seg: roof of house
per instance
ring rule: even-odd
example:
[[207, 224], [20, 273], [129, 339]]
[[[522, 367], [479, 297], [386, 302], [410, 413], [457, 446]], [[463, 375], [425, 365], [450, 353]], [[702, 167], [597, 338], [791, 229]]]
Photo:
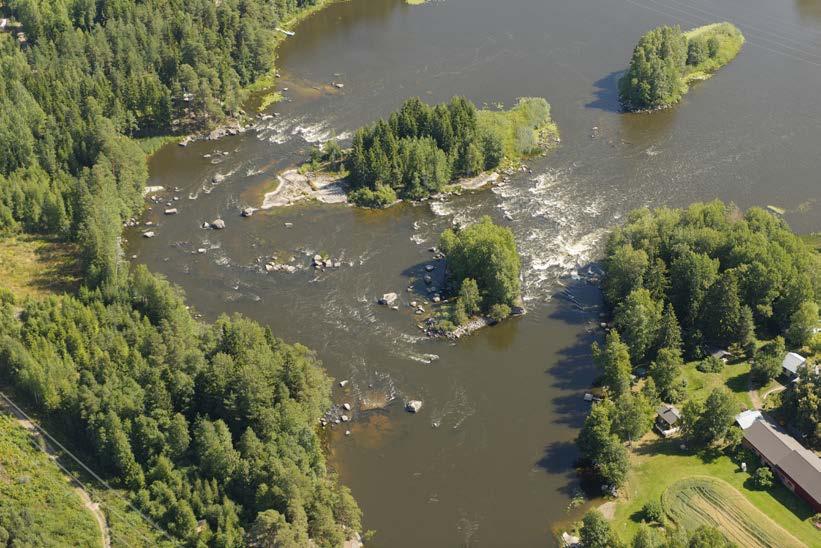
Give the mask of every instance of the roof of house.
[[727, 357], [731, 357], [732, 355], [730, 352], [724, 349], [714, 349], [710, 352], [712, 356], [719, 359]]
[[782, 368], [788, 370], [793, 374], [797, 374], [798, 369], [806, 362], [806, 358], [798, 354], [793, 352], [789, 352], [785, 357], [782, 362]]
[[680, 413], [674, 406], [670, 405], [662, 404], [657, 408], [657, 412], [658, 416], [662, 418], [666, 422], [670, 425], [675, 424], [681, 417]]
[[762, 418], [762, 413], [758, 410], [748, 410], [740, 413], [735, 417], [735, 421], [738, 423], [742, 430], [745, 430], [751, 426], [753, 422], [757, 420]]
[[799, 442], [766, 420], [762, 419], [753, 421], [748, 428], [744, 429], [744, 438], [770, 462], [789, 476], [792, 480], [817, 501], [821, 502], [821, 459], [812, 452], [803, 447]]

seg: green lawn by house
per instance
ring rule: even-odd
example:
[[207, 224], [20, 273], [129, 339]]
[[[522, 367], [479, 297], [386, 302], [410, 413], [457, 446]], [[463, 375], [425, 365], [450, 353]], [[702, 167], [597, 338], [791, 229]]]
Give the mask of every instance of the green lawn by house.
[[728, 389], [738, 402], [740, 412], [742, 406], [747, 409], [753, 407], [748, 391], [749, 387], [750, 364], [746, 361], [726, 364], [721, 372], [715, 373], [705, 373], [697, 370], [698, 361], [688, 363], [682, 368], [682, 372], [687, 381], [688, 398], [704, 400], [714, 388], [723, 385]]
[[[631, 448], [631, 470], [621, 496], [617, 501], [613, 524], [614, 529], [626, 543], [633, 539], [642, 521], [641, 509], [648, 501], [660, 499], [665, 490], [677, 481], [694, 476], [707, 476], [725, 481], [739, 492], [747, 501], [801, 541], [810, 546], [821, 546], [821, 534], [808, 519], [814, 514], [809, 506], [778, 482], [772, 489], [760, 491], [753, 488], [749, 473], [743, 471], [728, 457], [719, 451], [697, 453], [686, 447], [682, 449], [682, 438], [663, 439], [652, 431]], [[686, 363], [681, 372], [687, 381], [688, 398], [703, 399], [716, 387], [725, 386], [737, 401], [739, 410], [753, 407], [749, 392], [750, 363], [745, 361], [725, 365], [722, 371], [717, 373], [705, 373], [697, 370], [697, 362]], [[760, 395], [777, 384], [772, 383], [758, 390]]]
[[677, 481], [694, 476], [709, 476], [725, 481], [736, 489], [750, 503], [787, 531], [809, 546], [821, 546], [821, 534], [808, 519], [813, 515], [810, 507], [779, 483], [769, 490], [763, 491], [754, 490], [750, 482], [750, 475], [743, 471], [724, 454], [694, 454], [690, 449], [680, 449], [681, 440], [676, 438], [664, 440], [650, 432], [631, 452], [632, 468], [621, 497], [618, 501], [612, 525], [623, 541], [630, 541], [636, 533], [642, 520], [641, 508], [649, 501], [658, 500], [668, 487]]

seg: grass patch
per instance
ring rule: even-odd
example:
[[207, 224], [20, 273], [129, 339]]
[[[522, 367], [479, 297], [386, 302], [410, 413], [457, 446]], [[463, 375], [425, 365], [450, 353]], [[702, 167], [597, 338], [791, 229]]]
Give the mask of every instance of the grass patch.
[[[0, 525], [8, 529], [14, 539], [13, 546], [101, 546], [102, 542], [99, 529], [93, 515], [84, 507], [81, 499], [66, 477], [49, 457], [33, 446], [29, 433], [8, 416], [0, 414]], [[7, 522], [13, 514], [19, 516], [16, 527]]]
[[745, 41], [744, 37], [738, 28], [728, 22], [721, 22], [694, 28], [684, 33], [688, 41], [697, 40], [702, 40], [706, 42], [714, 37], [718, 42], [718, 49], [715, 57], [708, 57], [705, 61], [694, 66], [687, 65], [683, 76], [685, 83], [689, 84], [694, 81], [706, 79], [719, 69], [734, 59], [740, 51]]
[[703, 524], [718, 528], [727, 538], [738, 545], [751, 548], [776, 546], [785, 547], [797, 547], [803, 544], [754, 506], [729, 484], [719, 479], [701, 476], [679, 480], [668, 487], [662, 496], [662, 503], [667, 517], [679, 526], [689, 531], [693, 531]]
[[811, 546], [818, 545], [818, 532], [809, 519], [814, 514], [809, 506], [778, 482], [770, 489], [762, 491], [750, 489], [750, 474], [743, 471], [724, 454], [694, 453], [688, 449], [680, 450], [681, 439], [661, 439], [651, 432], [636, 446], [631, 454], [631, 470], [621, 498], [618, 502], [612, 526], [624, 541], [631, 540], [638, 530], [642, 519], [642, 507], [648, 502], [654, 500], [658, 501], [669, 487], [678, 481], [696, 476], [707, 476], [722, 480], [734, 488], [743, 499], [802, 542]]
[[63, 242], [55, 238], [30, 235], [17, 235], [0, 238], [0, 286], [10, 290], [18, 297], [31, 296], [37, 297], [52, 293], [73, 292], [80, 286], [81, 270], [77, 260], [78, 252], [76, 244]]
[[140, 146], [146, 156], [149, 157], [161, 148], [167, 144], [178, 142], [184, 137], [180, 135], [158, 135], [160, 136], [145, 137], [136, 139], [137, 144]]
[[713, 389], [720, 386], [725, 386], [737, 401], [740, 407], [752, 408], [752, 403], [748, 391], [750, 370], [751, 368], [749, 362], [744, 361], [736, 363], [727, 363], [721, 371], [716, 373], [707, 373], [696, 370], [698, 361], [686, 363], [681, 372], [687, 381], [688, 398], [704, 401]]
[[477, 126], [480, 131], [486, 131], [501, 136], [502, 140], [504, 156], [507, 163], [516, 164], [526, 157], [537, 155], [545, 151], [556, 143], [559, 136], [558, 127], [550, 116], [550, 106], [543, 98], [521, 98], [515, 106], [508, 110], [479, 110], [477, 114]]

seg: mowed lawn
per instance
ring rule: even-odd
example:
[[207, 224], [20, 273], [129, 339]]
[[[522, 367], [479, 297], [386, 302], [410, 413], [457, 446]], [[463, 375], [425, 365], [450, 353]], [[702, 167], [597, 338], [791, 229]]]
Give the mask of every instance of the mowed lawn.
[[749, 473], [744, 472], [726, 456], [720, 453], [712, 454], [707, 453], [697, 454], [686, 448], [680, 449], [681, 439], [661, 439], [651, 432], [631, 449], [632, 468], [621, 497], [618, 501], [612, 525], [623, 541], [631, 541], [637, 531], [642, 520], [642, 508], [648, 501], [661, 499], [663, 493], [676, 482], [696, 476], [707, 476], [722, 480], [737, 490], [744, 499], [801, 542], [809, 546], [821, 546], [821, 531], [817, 531], [809, 519], [813, 514], [809, 506], [777, 482], [773, 488], [763, 491], [752, 489]]
[[728, 538], [739, 546], [764, 548], [774, 546], [793, 548], [803, 546], [801, 542], [745, 499], [741, 493], [724, 481], [712, 477], [700, 476], [677, 481], [668, 487], [662, 495], [662, 504], [668, 518], [688, 530], [694, 530], [703, 525], [715, 527], [721, 530]]
[[738, 363], [726, 364], [721, 372], [713, 373], [704, 373], [696, 369], [698, 362], [688, 362], [682, 369], [682, 373], [687, 382], [688, 399], [705, 400], [711, 391], [718, 386], [723, 386], [728, 389], [739, 404], [739, 413], [743, 408], [748, 409], [752, 408], [752, 403], [748, 392], [749, 384], [750, 364], [746, 360]]

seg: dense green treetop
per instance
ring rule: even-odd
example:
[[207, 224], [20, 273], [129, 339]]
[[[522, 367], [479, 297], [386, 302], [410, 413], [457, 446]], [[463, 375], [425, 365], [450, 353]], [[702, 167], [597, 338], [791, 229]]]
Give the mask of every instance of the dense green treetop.
[[682, 78], [682, 71], [687, 59], [687, 41], [679, 27], [662, 26], [647, 32], [640, 39], [633, 52], [628, 70], [619, 83], [620, 100], [629, 109], [651, 109], [677, 102], [687, 87]]
[[[495, 305], [500, 304], [511, 306], [515, 305], [520, 297], [521, 289], [520, 276], [521, 264], [512, 231], [508, 228], [496, 225], [486, 216], [479, 222], [462, 229], [448, 229], [442, 234], [441, 247], [447, 258], [447, 266], [450, 282], [457, 288], [462, 288], [462, 281], [468, 278], [474, 280], [480, 294], [482, 311], [487, 312]], [[473, 288], [465, 288], [466, 296], [473, 295]], [[471, 305], [476, 301], [470, 296]]]
[[[645, 356], [650, 359], [659, 348], [676, 343], [677, 339], [670, 326], [679, 323], [685, 350], [689, 356], [700, 357], [711, 347], [735, 344], [746, 349], [751, 343], [751, 316], [755, 327], [763, 334], [787, 333], [797, 341], [805, 341], [817, 317], [817, 303], [821, 301], [821, 257], [798, 238], [782, 220], [756, 207], [744, 213], [731, 205], [717, 202], [694, 204], [685, 209], [638, 210], [631, 213], [625, 226], [614, 231], [606, 244], [603, 289], [606, 300], [614, 308], [621, 327], [621, 334], [634, 357]], [[658, 323], [659, 310], [671, 308], [667, 318]]]
[[509, 111], [481, 111], [470, 101], [463, 97], [453, 97], [450, 102], [431, 106], [416, 98], [409, 99], [386, 119], [359, 129], [354, 135], [352, 146], [345, 159], [351, 189], [350, 198], [356, 204], [371, 207], [385, 207], [400, 198], [415, 200], [423, 199], [442, 190], [446, 185], [461, 178], [470, 177], [498, 167], [505, 158], [514, 159], [537, 153], [545, 147], [543, 132], [553, 132], [549, 104], [542, 98], [523, 98]]
[[626, 110], [650, 110], [669, 106], [678, 102], [687, 90], [689, 81], [705, 78], [736, 56], [744, 42], [744, 37], [734, 25], [725, 22], [700, 27], [684, 33], [678, 26], [663, 26], [650, 30], [641, 37], [633, 52], [628, 69], [619, 81], [619, 99]]
[[[266, 529], [268, 540], [309, 537], [322, 546], [338, 546], [345, 537], [360, 529], [359, 511], [349, 492], [327, 471], [315, 425], [330, 402], [330, 382], [311, 351], [300, 345], [285, 344], [260, 325], [241, 316], [220, 318], [212, 327], [194, 322], [179, 295], [170, 285], [137, 266], [126, 285], [114, 296], [102, 300], [97, 292], [82, 291], [79, 298], [68, 296], [14, 303], [10, 295], [4, 293], [0, 310], [0, 380], [14, 386], [23, 398], [75, 436], [73, 443], [88, 448], [95, 467], [132, 491], [136, 505], [177, 538], [191, 545], [240, 546], [257, 521], [279, 515], [276, 527]], [[198, 532], [197, 520], [205, 520], [206, 526]]]

